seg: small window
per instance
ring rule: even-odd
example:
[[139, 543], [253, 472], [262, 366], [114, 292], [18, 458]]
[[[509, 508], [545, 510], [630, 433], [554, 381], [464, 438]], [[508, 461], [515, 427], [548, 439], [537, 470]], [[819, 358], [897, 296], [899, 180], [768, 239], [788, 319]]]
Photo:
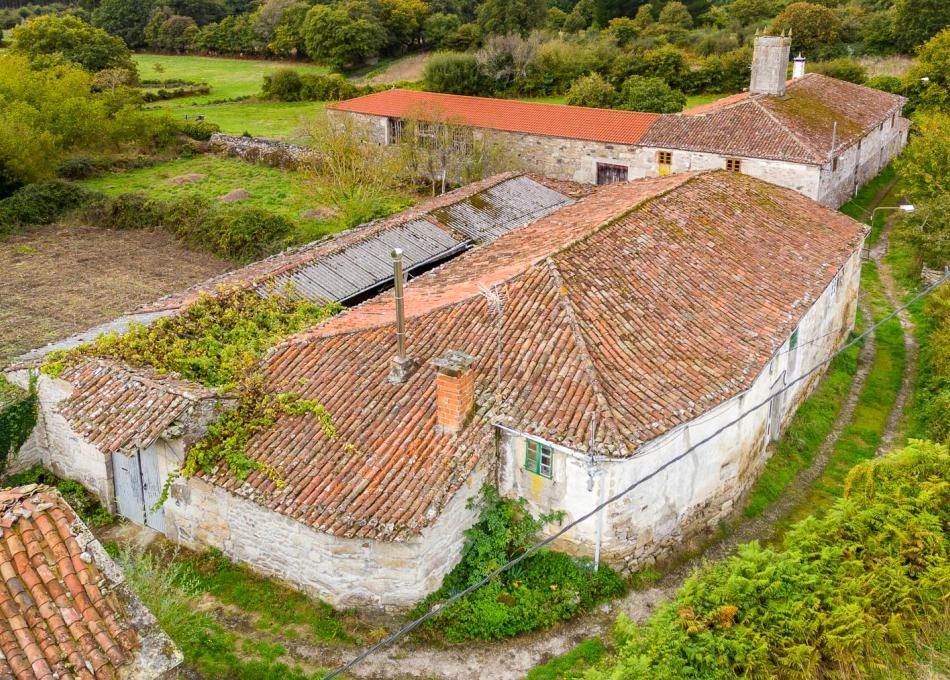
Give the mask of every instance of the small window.
[[832, 170], [835, 171], [838, 169], [838, 157], [835, 157], [833, 160], [833, 165]]
[[525, 469], [535, 474], [551, 479], [553, 476], [553, 450], [550, 446], [528, 439], [526, 441]]
[[388, 136], [387, 143], [390, 145], [396, 145], [401, 139], [405, 123], [404, 120], [397, 118], [388, 118]]
[[799, 343], [799, 330], [797, 327], [792, 333], [790, 337], [789, 344], [789, 350], [793, 350], [797, 348]]
[[726, 159], [726, 170], [729, 171], [738, 173], [742, 172], [740, 159]]

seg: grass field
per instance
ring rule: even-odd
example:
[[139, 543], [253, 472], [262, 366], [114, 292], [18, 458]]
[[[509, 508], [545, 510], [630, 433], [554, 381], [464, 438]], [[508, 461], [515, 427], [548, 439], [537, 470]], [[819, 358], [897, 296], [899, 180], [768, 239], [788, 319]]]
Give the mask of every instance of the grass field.
[[[304, 177], [299, 173], [248, 163], [235, 159], [206, 155], [187, 159], [181, 159], [127, 172], [103, 175], [83, 182], [87, 186], [113, 195], [129, 192], [144, 192], [152, 197], [165, 200], [197, 195], [212, 199], [236, 189], [244, 189], [252, 195], [242, 204], [260, 207], [296, 220], [304, 210], [319, 207]], [[205, 179], [185, 184], [173, 184], [170, 179], [190, 174], [207, 175]]]
[[[290, 103], [259, 101], [253, 99], [261, 90], [264, 76], [278, 69], [290, 66], [301, 72], [328, 73], [330, 69], [310, 63], [234, 59], [193, 56], [139, 54], [134, 56], [142, 79], [153, 80], [181, 80], [207, 83], [211, 88], [210, 94], [176, 99], [148, 104], [149, 109], [169, 112], [176, 117], [201, 115], [220, 126], [223, 132], [234, 134], [248, 133], [252, 135], [298, 141], [303, 138], [300, 132], [307, 117], [322, 110], [323, 103]], [[221, 101], [242, 98], [251, 97], [250, 101]], [[161, 73], [156, 71], [156, 64], [165, 70]]]

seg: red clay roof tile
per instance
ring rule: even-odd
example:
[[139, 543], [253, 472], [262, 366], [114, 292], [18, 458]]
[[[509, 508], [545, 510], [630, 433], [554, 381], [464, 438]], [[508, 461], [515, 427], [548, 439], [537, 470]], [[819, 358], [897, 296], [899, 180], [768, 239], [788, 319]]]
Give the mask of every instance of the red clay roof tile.
[[329, 109], [380, 116], [452, 122], [457, 121], [474, 127], [527, 134], [624, 144], [637, 144], [648, 128], [657, 120], [659, 114], [582, 107], [393, 89], [329, 105]]
[[[22, 680], [71, 676], [94, 677], [86, 670], [89, 663], [98, 678], [116, 678], [119, 669], [132, 660], [140, 643], [125, 608], [116, 601], [103, 598], [96, 584], [103, 578], [95, 561], [81, 559], [82, 550], [72, 534], [72, 523], [78, 521], [58, 493], [43, 486], [29, 485], [0, 491], [0, 515], [9, 513], [17, 519], [0, 535], [0, 612], [0, 678], [10, 677]], [[49, 555], [61, 555], [65, 574], [57, 564], [54, 571], [44, 557]], [[56, 513], [64, 520], [66, 532], [54, 529]], [[71, 606], [71, 602], [86, 602], [82, 615]], [[116, 622], [111, 629], [102, 622], [103, 616]], [[34, 555], [32, 563], [24, 559], [27, 553]]]

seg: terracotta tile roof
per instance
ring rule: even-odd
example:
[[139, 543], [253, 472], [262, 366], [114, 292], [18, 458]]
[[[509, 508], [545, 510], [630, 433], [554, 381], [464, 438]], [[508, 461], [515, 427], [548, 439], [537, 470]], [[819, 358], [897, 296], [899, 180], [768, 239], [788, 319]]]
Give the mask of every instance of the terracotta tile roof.
[[120, 670], [132, 662], [141, 644], [132, 623], [132, 619], [114, 589], [115, 584], [105, 574], [95, 555], [77, 540], [79, 522], [71, 509], [55, 491], [41, 486], [29, 485], [0, 491], [0, 667], [0, 678], [51, 680], [55, 678], [104, 679], [118, 677]]
[[[244, 482], [221, 474], [206, 476], [210, 481], [318, 529], [338, 535], [401, 541], [432, 523], [484, 454], [494, 450], [494, 421], [585, 451], [592, 413], [598, 414], [598, 449], [607, 455], [631, 456], [641, 444], [746, 389], [845, 261], [860, 246], [862, 226], [795, 193], [739, 174], [719, 172], [690, 177], [677, 176], [598, 188], [591, 196], [460, 257], [410, 282], [406, 288], [408, 351], [421, 365], [405, 384], [393, 386], [386, 379], [395, 344], [391, 294], [379, 296], [277, 346], [265, 357], [264, 368], [272, 389], [320, 400], [333, 416], [339, 437], [329, 441], [311, 416], [281, 416], [271, 429], [250, 440], [249, 454], [275, 468], [285, 487], [253, 472]], [[450, 349], [473, 355], [478, 407], [472, 421], [455, 437], [435, 432], [435, 371], [428, 361]], [[499, 403], [495, 403], [497, 323], [480, 290], [496, 284], [504, 300]]]
[[200, 385], [155, 374], [145, 369], [131, 369], [112, 361], [90, 358], [68, 367], [61, 373], [60, 378], [71, 384], [73, 391], [61, 407], [61, 412], [74, 430], [104, 453], [127, 452], [150, 445], [173, 423], [184, 418], [199, 402], [215, 398], [215, 394]]
[[824, 163], [832, 158], [831, 149], [834, 140], [836, 155], [849, 147], [887, 119], [898, 113], [906, 100], [899, 96], [817, 74], [809, 74], [789, 82], [785, 96], [779, 97], [764, 95], [750, 96], [744, 92], [680, 114], [662, 116], [640, 141], [642, 145], [712, 152], [741, 157], [754, 157], [810, 163]]
[[637, 144], [648, 128], [658, 118], [657, 114], [582, 107], [392, 89], [330, 105], [329, 109], [380, 116], [442, 121], [458, 121], [479, 128], [537, 135], [624, 144]]

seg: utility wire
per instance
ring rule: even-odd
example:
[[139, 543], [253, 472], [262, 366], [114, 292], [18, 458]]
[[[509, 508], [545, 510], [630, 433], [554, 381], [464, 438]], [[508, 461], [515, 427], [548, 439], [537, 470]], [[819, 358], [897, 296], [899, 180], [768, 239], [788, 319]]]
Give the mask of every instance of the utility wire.
[[592, 510], [569, 523], [552, 535], [540, 541], [512, 560], [494, 570], [479, 581], [452, 596], [439, 606], [435, 607], [369, 648], [345, 664], [325, 676], [322, 680], [331, 680], [408, 633], [458, 600], [488, 583], [492, 579], [559, 538], [578, 525], [594, 516], [608, 506], [617, 501], [695, 451], [764, 406], [835, 359], [839, 355], [863, 340], [884, 324], [950, 279], [949, 271], [941, 279], [924, 289], [903, 305], [896, 308], [884, 318], [847, 343], [829, 357], [823, 360], [767, 398], [719, 428], [706, 437], [598, 505]]

